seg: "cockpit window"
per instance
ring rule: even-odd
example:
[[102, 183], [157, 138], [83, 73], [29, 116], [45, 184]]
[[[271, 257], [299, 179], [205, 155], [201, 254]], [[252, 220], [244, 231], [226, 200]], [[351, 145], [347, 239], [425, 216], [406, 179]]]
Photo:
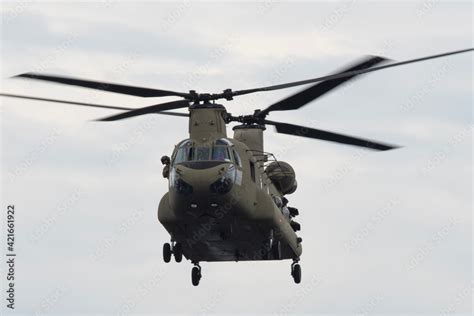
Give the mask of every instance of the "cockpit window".
[[193, 142], [189, 139], [187, 139], [178, 144], [178, 146], [179, 148], [188, 146], [192, 146], [193, 144]]
[[178, 163], [187, 161], [192, 160], [194, 148], [190, 146], [185, 146], [187, 147], [182, 147], [178, 149], [174, 162], [174, 163]]
[[212, 149], [212, 160], [225, 161], [230, 161], [230, 158], [228, 148], [225, 146], [214, 146]]
[[195, 154], [192, 160], [202, 161], [209, 160], [210, 148], [206, 147], [196, 147], [195, 150]]
[[[232, 162], [231, 150], [230, 146], [234, 145], [228, 140], [223, 138], [215, 141], [213, 145], [209, 147], [200, 147], [194, 146], [194, 143], [190, 140], [186, 140], [182, 142], [178, 145], [178, 149], [175, 156], [174, 164], [183, 162], [192, 161], [221, 161]], [[240, 165], [240, 160], [236, 162]]]
[[233, 149], [233, 153], [234, 159], [237, 164], [237, 165], [241, 167], [242, 166], [240, 157], [235, 149]]
[[233, 145], [229, 140], [224, 138], [219, 138], [221, 139], [217, 139], [215, 143], [216, 145], [231, 146]]

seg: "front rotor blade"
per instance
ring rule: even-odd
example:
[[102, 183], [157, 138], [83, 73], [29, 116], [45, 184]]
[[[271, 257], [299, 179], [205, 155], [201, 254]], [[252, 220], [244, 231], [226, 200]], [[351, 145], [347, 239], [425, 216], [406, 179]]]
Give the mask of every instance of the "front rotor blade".
[[353, 76], [376, 71], [384, 69], [403, 65], [427, 60], [434, 59], [457, 54], [468, 52], [474, 50], [474, 48], [467, 49], [461, 50], [451, 52], [428, 56], [400, 62], [394, 63], [389, 64], [381, 66], [347, 72], [338, 74], [330, 75], [325, 76], [312, 79], [305, 80], [282, 84], [258, 88], [242, 90], [233, 91], [231, 96], [236, 96], [243, 95], [251, 93], [276, 90], [288, 88], [322, 81], [331, 80]]
[[[337, 87], [357, 76], [356, 74], [351, 76], [348, 76], [337, 79], [329, 80], [318, 83], [302, 91], [273, 104], [256, 115], [259, 117], [265, 117], [270, 111], [281, 111], [298, 109], [310, 102], [318, 98]], [[336, 74], [342, 74], [347, 72], [370, 68], [371, 67], [387, 60], [386, 58], [375, 56], [369, 56], [355, 64], [340, 71]]]
[[271, 121], [265, 120], [265, 124], [269, 124], [275, 126], [278, 133], [311, 138], [355, 146], [368, 148], [374, 150], [384, 151], [399, 148], [399, 146], [391, 145], [360, 138], [345, 135], [322, 130], [315, 129], [307, 127], [285, 123]]
[[[43, 101], [48, 102], [67, 104], [83, 106], [99, 108], [111, 109], [116, 110], [126, 110], [131, 111], [135, 108], [104, 105], [89, 103], [78, 102], [61, 100], [55, 99], [43, 98], [28, 96], [12, 94], [8, 94], [0, 93], [0, 96], [7, 97], [17, 98], [29, 100]], [[176, 116], [188, 117], [189, 115], [185, 113], [173, 112], [160, 112], [156, 114], [162, 114]]]
[[133, 110], [133, 108], [123, 107], [113, 106], [103, 105], [88, 103], [69, 101], [54, 99], [43, 98], [27, 96], [22, 95], [10, 94], [6, 94], [0, 93], [0, 96], [7, 97], [26, 99], [31, 100], [44, 101], [49, 102], [60, 103], [76, 105], [92, 107], [119, 110]]
[[36, 73], [24, 73], [13, 77], [16, 78], [24, 78], [58, 83], [67, 85], [71, 85], [117, 93], [142, 97], [153, 97], [176, 96], [180, 96], [186, 98], [190, 96], [188, 93], [184, 93], [171, 91], [139, 87], [117, 84], [95, 81], [73, 78], [50, 75], [44, 75]]
[[162, 111], [188, 107], [189, 106], [189, 102], [185, 100], [179, 100], [150, 106], [132, 110], [116, 115], [111, 116], [96, 120], [97, 121], [114, 121], [128, 118], [147, 114], [158, 113], [158, 112], [163, 113], [167, 113]]

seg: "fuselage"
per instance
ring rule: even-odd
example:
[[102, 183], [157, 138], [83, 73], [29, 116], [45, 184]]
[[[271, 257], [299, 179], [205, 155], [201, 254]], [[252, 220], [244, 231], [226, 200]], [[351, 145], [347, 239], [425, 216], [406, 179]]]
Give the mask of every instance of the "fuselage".
[[[204, 132], [202, 121], [209, 121], [211, 129], [219, 125], [209, 108], [203, 110], [208, 112], [195, 115], [199, 120], [193, 122], [193, 114], [190, 121], [190, 138], [179, 142], [172, 153], [168, 176], [169, 190], [161, 199], [158, 211], [158, 218], [171, 235], [173, 241], [181, 243], [185, 257], [193, 261], [222, 261], [278, 259], [297, 258], [301, 253], [301, 247], [287, 217], [283, 214], [281, 203], [282, 196], [265, 173], [263, 159], [263, 140], [260, 129], [249, 128], [247, 134], [245, 128], [237, 128], [233, 139], [226, 137], [225, 132]], [[273, 258], [269, 249], [276, 241], [281, 242], [281, 257]], [[202, 128], [193, 134], [192, 126], [198, 126]]]

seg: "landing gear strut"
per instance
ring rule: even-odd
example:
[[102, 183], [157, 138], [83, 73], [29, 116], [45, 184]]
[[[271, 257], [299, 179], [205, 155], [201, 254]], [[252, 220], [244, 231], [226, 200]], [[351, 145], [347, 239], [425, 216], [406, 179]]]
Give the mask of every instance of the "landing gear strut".
[[273, 259], [278, 260], [280, 260], [282, 255], [281, 254], [281, 245], [280, 241], [273, 241], [272, 243], [271, 252], [272, 250]]
[[291, 266], [291, 274], [293, 278], [295, 283], [298, 284], [301, 282], [301, 266], [298, 264], [299, 258], [296, 259], [295, 258]]
[[192, 276], [192, 282], [193, 286], [198, 286], [201, 278], [202, 276], [201, 272], [201, 268], [197, 262], [194, 262], [194, 266], [192, 269], [191, 278]]
[[274, 234], [273, 229], [270, 233], [270, 236], [268, 242], [265, 246], [267, 247], [267, 251], [266, 258], [268, 260], [274, 259], [272, 260], [281, 260], [282, 256], [281, 245], [280, 241], [274, 238]]

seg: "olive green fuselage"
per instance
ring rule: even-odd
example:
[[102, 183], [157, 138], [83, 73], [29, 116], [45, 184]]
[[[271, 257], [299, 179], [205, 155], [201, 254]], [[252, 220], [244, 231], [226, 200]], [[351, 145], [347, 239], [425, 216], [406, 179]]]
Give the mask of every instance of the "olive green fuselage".
[[[171, 158], [169, 181], [169, 191], [161, 199], [158, 210], [158, 219], [170, 234], [172, 241], [182, 244], [184, 256], [194, 262], [205, 261], [224, 261], [290, 259], [300, 258], [302, 248], [288, 220], [274, 200], [283, 197], [265, 173], [263, 162], [263, 127], [255, 126], [239, 126], [235, 128], [234, 138], [227, 138], [225, 124], [222, 118], [223, 108], [217, 104], [202, 108], [190, 108], [190, 138], [186, 141], [195, 152], [200, 148], [212, 148], [217, 140], [228, 145], [229, 159], [214, 159], [195, 161], [181, 161], [179, 147], [176, 147]], [[278, 257], [270, 250], [275, 243], [279, 243], [280, 251]]]

